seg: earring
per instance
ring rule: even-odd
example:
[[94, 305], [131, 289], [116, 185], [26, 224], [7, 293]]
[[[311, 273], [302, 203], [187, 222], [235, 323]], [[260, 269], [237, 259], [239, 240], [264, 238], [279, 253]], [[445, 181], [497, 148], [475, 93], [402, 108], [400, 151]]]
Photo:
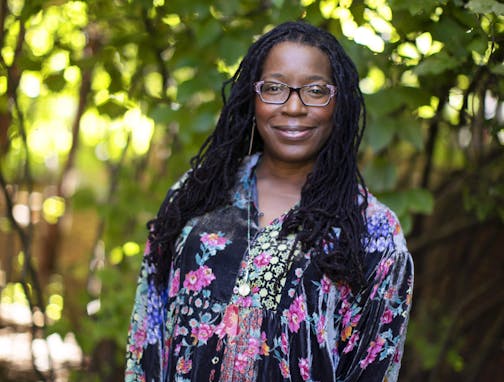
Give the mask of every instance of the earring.
[[252, 152], [253, 142], [255, 132], [256, 122], [255, 116], [254, 115], [252, 122], [252, 126], [251, 133], [249, 141], [250, 142], [249, 145], [248, 156], [250, 156]]

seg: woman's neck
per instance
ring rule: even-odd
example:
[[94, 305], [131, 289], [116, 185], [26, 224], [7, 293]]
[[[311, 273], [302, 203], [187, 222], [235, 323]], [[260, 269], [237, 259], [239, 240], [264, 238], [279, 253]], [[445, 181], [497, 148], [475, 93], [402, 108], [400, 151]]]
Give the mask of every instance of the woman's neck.
[[308, 174], [313, 170], [313, 163], [300, 164], [298, 163], [290, 163], [274, 160], [267, 156], [263, 155], [258, 164], [256, 171], [256, 176], [258, 180], [266, 181], [272, 185], [277, 184], [289, 188], [297, 189], [299, 193], [305, 184]]

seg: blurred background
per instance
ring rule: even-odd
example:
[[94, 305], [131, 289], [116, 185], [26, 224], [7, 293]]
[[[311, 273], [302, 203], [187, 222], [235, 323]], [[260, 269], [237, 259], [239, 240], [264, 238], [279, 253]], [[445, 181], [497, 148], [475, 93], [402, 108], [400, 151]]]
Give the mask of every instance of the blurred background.
[[214, 125], [222, 104], [220, 89], [255, 38], [282, 20], [305, 19], [332, 32], [341, 42], [358, 67], [367, 104], [367, 129], [360, 153], [360, 165], [370, 190], [398, 214], [416, 264], [414, 303], [400, 381], [504, 381], [504, 149], [504, 3], [492, 0], [127, 0], [0, 0], [0, 381], [120, 381], [123, 377], [125, 341], [146, 234], [145, 223], [155, 214], [170, 184], [188, 168], [188, 162]]

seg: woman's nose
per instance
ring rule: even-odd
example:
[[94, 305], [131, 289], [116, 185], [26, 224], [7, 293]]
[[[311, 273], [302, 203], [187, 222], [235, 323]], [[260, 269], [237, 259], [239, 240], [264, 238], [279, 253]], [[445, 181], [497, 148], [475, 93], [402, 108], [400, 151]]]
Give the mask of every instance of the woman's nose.
[[284, 106], [284, 112], [291, 114], [302, 114], [306, 113], [307, 109], [307, 108], [302, 101], [298, 90], [292, 90], [289, 97], [283, 106]]

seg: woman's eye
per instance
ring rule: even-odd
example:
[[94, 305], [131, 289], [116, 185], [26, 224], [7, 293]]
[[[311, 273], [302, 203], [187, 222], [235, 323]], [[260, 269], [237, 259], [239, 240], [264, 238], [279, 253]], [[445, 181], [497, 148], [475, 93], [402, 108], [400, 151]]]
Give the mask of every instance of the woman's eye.
[[328, 93], [327, 89], [323, 86], [319, 85], [312, 85], [314, 86], [309, 86], [305, 88], [306, 93], [311, 96], [315, 97], [322, 96], [326, 95]]
[[274, 93], [281, 92], [282, 90], [282, 86], [279, 84], [265, 84], [263, 87], [263, 92]]
[[324, 94], [324, 91], [322, 86], [312, 86], [308, 88], [308, 91], [313, 94]]

